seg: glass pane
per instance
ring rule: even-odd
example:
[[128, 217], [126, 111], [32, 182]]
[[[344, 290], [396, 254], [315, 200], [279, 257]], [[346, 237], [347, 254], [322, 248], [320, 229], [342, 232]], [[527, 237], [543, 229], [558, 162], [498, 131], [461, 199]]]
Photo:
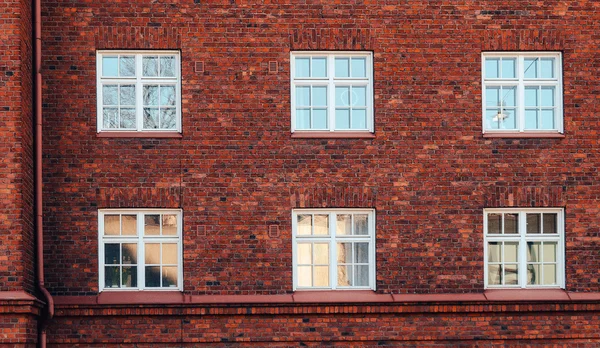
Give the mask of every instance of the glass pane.
[[488, 245], [488, 262], [501, 262], [501, 243], [499, 242], [489, 242]]
[[102, 89], [102, 93], [103, 105], [118, 105], [118, 86], [116, 85], [103, 85]]
[[336, 109], [336, 129], [350, 129], [350, 110], [348, 109]]
[[120, 244], [105, 244], [105, 264], [119, 264], [120, 256]]
[[310, 110], [300, 109], [296, 109], [296, 129], [310, 129]]
[[118, 113], [118, 109], [114, 108], [104, 108], [103, 113], [103, 124], [104, 128], [118, 128], [119, 126]]
[[357, 265], [359, 266], [355, 266], [356, 272], [357, 271], [355, 279], [355, 286], [368, 286], [369, 284], [369, 266], [365, 265]]
[[528, 280], [528, 285], [539, 285], [541, 284], [541, 280], [540, 265], [528, 265], [527, 268], [528, 272], [527, 276]]
[[366, 87], [352, 87], [352, 104], [353, 106], [364, 107], [366, 106]]
[[369, 263], [369, 258], [368, 243], [355, 243], [355, 249], [354, 262], [357, 263]]
[[364, 58], [352, 58], [351, 61], [351, 76], [354, 77], [366, 77], [366, 59]]
[[340, 264], [348, 263], [352, 263], [352, 243], [337, 243], [337, 262]]
[[160, 215], [158, 214], [146, 214], [144, 217], [145, 231], [144, 235], [160, 235]]
[[312, 267], [310, 266], [299, 266], [298, 269], [298, 286], [302, 287], [305, 286], [305, 287], [312, 286]]
[[338, 214], [336, 220], [337, 220], [336, 229], [336, 234], [339, 235], [348, 235], [352, 234], [351, 227], [351, 215], [347, 214]]
[[310, 87], [308, 86], [300, 86], [296, 87], [296, 106], [310, 106]]
[[162, 264], [173, 265], [177, 265], [178, 263], [178, 251], [177, 244], [171, 243], [163, 243], [162, 246]]
[[145, 129], [158, 129], [159, 127], [159, 110], [154, 108], [144, 108], [144, 112], [143, 127]]
[[144, 254], [145, 263], [148, 264], [160, 264], [160, 244], [156, 243], [148, 243], [144, 245], [144, 250], [145, 256]]
[[534, 107], [539, 106], [538, 97], [538, 87], [525, 87], [524, 94], [525, 92], [524, 98], [525, 106], [528, 107]]
[[540, 248], [541, 244], [540, 242], [527, 242], [527, 251], [528, 257], [527, 255], [528, 262], [540, 262], [541, 260]]
[[517, 285], [518, 283], [518, 266], [516, 265], [504, 265], [504, 273], [505, 285]]
[[175, 75], [175, 57], [171, 56], [168, 56], [164, 57], [160, 57], [160, 76], [165, 77], [174, 77]]
[[525, 58], [524, 61], [524, 77], [527, 78], [536, 78], [537, 76], [537, 62], [538, 58]]
[[497, 213], [491, 213], [486, 215], [488, 220], [487, 223], [487, 233], [490, 234], [500, 234], [502, 230], [501, 221], [502, 215]]
[[516, 125], [515, 110], [513, 109], [504, 109], [499, 112], [497, 111], [492, 120], [497, 123], [499, 129], [516, 129]]
[[366, 110], [360, 109], [354, 109], [352, 110], [351, 123], [351, 128], [354, 129], [365, 129], [367, 128], [366, 121]]
[[507, 234], [517, 234], [519, 233], [518, 222], [518, 218], [519, 214], [517, 213], [512, 213], [508, 214], [504, 214], [504, 233]]
[[312, 90], [313, 96], [312, 105], [317, 107], [320, 106], [327, 106], [327, 87], [325, 86], [314, 86]]
[[301, 214], [297, 215], [297, 234], [300, 235], [311, 235], [312, 233], [311, 226], [312, 228], [312, 216], [309, 214]]
[[122, 267], [122, 273], [123, 271], [122, 277], [123, 287], [137, 287], [137, 266], [126, 266]]
[[104, 234], [107, 235], [119, 235], [120, 233], [120, 216], [118, 215], [106, 215], [105, 213], [104, 218]]
[[135, 215], [122, 215], [121, 220], [122, 218], [122, 234], [125, 235], [137, 235], [137, 216]]
[[502, 275], [502, 266], [500, 265], [489, 265], [488, 268], [488, 284], [491, 285], [501, 285]]
[[152, 266], [148, 267], [145, 267], [145, 277], [146, 287], [160, 287], [160, 280], [161, 276], [160, 271], [160, 267], [158, 266]]
[[556, 265], [552, 264], [548, 265], [548, 264], [544, 265], [543, 266], [543, 284], [546, 285], [555, 285], [557, 282], [556, 269]]
[[329, 266], [315, 266], [314, 269], [315, 274], [314, 275], [314, 286], [319, 287], [328, 287], [329, 285]]
[[554, 129], [554, 110], [542, 110], [541, 113], [541, 123], [540, 128], [543, 129]]
[[327, 61], [325, 57], [320, 57], [318, 58], [313, 58], [312, 61], [312, 77], [327, 77]]
[[143, 76], [147, 77], [151, 77], [158, 76], [158, 70], [157, 57], [143, 57], [142, 61], [143, 67]]
[[515, 66], [516, 66], [514, 58], [503, 58], [502, 61], [502, 78], [515, 78], [516, 74], [515, 73]]
[[102, 75], [106, 77], [114, 77], [118, 76], [118, 59], [116, 56], [112, 57], [109, 57], [103, 56], [102, 61]]
[[298, 264], [312, 264], [312, 244], [308, 243], [298, 243], [298, 251], [297, 260]]
[[335, 58], [335, 77], [349, 77], [349, 62], [348, 58]]
[[543, 262], [556, 262], [557, 260], [557, 243], [551, 242], [544, 242], [543, 247]]
[[120, 286], [120, 267], [118, 266], [106, 266], [105, 269], [105, 287], [108, 288], [119, 288]]
[[162, 270], [162, 287], [176, 287], [177, 285], [177, 267], [163, 267]]
[[317, 235], [328, 235], [329, 233], [328, 229], [329, 225], [329, 215], [316, 215], [315, 213], [314, 218], [314, 234]]
[[171, 214], [166, 214], [162, 215], [162, 234], [165, 235], [176, 235], [177, 233], [177, 215]]
[[329, 264], [329, 244], [325, 243], [315, 243], [314, 246], [314, 264], [327, 265]]
[[367, 235], [369, 234], [368, 229], [368, 215], [366, 214], [355, 214], [354, 217], [354, 234], [359, 235]]
[[163, 106], [175, 106], [175, 86], [171, 86], [167, 85], [166, 86], [162, 85], [161, 87], [160, 85], [160, 105]]
[[505, 242], [504, 245], [504, 262], [518, 262], [518, 242]]
[[295, 76], [298, 77], [310, 77], [310, 58], [306, 57], [298, 57], [296, 58], [295, 59]]
[[158, 94], [159, 90], [158, 85], [144, 85], [143, 88], [143, 101], [144, 105], [149, 106], [158, 106]]
[[541, 106], [555, 106], [554, 99], [555, 92], [554, 94], [555, 87], [542, 87], [541, 90]]
[[353, 273], [352, 275], [353, 266], [351, 265], [344, 265], [342, 266], [338, 266], [338, 286], [352, 286], [352, 281]]
[[327, 110], [325, 109], [313, 109], [312, 113], [313, 117], [313, 128], [316, 129], [326, 129], [328, 128], [327, 121]]
[[122, 244], [122, 264], [137, 264], [137, 244], [135, 243], [125, 243], [127, 244]]
[[124, 108], [120, 110], [120, 128], [131, 129], [137, 128], [136, 127], [136, 112], [134, 108]]
[[499, 99], [500, 88], [498, 87], [486, 87], [486, 95], [485, 93], [486, 101], [486, 106], [499, 106], [499, 102], [500, 98]]
[[502, 93], [502, 97], [501, 102], [502, 106], [513, 106], [513, 108], [516, 104], [516, 87], [504, 87], [501, 92]]
[[525, 110], [525, 129], [538, 129], [538, 111], [536, 110]]
[[335, 105], [338, 106], [349, 106], [350, 104], [350, 94], [349, 96], [350, 87], [336, 87], [335, 90], [336, 97], [336, 101]]
[[160, 128], [163, 129], [175, 129], [176, 127], [176, 109], [174, 108], [165, 108], [160, 110]]
[[486, 112], [486, 129], [500, 129], [501, 122], [501, 118], [497, 116], [502, 113], [500, 109], [487, 109]]
[[120, 63], [119, 68], [120, 76], [125, 77], [130, 77], [135, 76], [135, 60], [134, 56], [121, 56], [120, 59]]
[[542, 58], [540, 62], [541, 77], [544, 78], [554, 78], [554, 58]]
[[527, 216], [526, 221], [527, 219], [527, 233], [541, 233], [541, 214], [537, 213], [533, 214], [529, 213], [525, 216]]
[[499, 59], [497, 58], [486, 58], [485, 61], [485, 77], [488, 78], [498, 78], [499, 76]]
[[551, 213], [544, 213], [543, 216], [543, 233], [546, 234], [558, 233], [557, 228], [557, 214]]

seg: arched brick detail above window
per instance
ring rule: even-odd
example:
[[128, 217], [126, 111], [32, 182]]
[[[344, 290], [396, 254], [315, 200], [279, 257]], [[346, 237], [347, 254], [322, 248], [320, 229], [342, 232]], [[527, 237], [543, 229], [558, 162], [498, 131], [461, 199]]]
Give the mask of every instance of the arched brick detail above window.
[[566, 206], [567, 199], [565, 190], [562, 186], [540, 187], [535, 187], [531, 186], [523, 187], [501, 186], [488, 187], [485, 197], [485, 207], [489, 208], [512, 207], [562, 207]]
[[290, 30], [290, 46], [291, 50], [372, 50], [374, 46], [373, 41], [373, 37], [371, 29], [358, 29], [316, 28], [299, 28]]
[[298, 188], [291, 193], [290, 198], [290, 203], [292, 208], [372, 208], [376, 207], [377, 199], [377, 190], [369, 187], [330, 186], [328, 187], [316, 187]]

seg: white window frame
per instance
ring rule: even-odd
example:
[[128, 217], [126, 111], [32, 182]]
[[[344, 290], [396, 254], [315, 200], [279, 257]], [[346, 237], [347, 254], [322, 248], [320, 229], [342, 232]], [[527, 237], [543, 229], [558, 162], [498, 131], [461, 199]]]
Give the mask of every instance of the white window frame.
[[[183, 291], [183, 261], [182, 238], [182, 211], [179, 209], [102, 209], [98, 211], [98, 228], [99, 246], [98, 250], [99, 264], [99, 291]], [[177, 244], [178, 256], [177, 274], [178, 274], [177, 287], [145, 287], [145, 249], [144, 247], [146, 243], [168, 243]], [[105, 244], [112, 243], [137, 243], [137, 287], [105, 288]], [[144, 214], [164, 214], [177, 215], [177, 234], [174, 236], [144, 236]], [[104, 215], [116, 214], [137, 215], [137, 235], [121, 236], [123, 235], [107, 236], [104, 235]]]
[[[490, 208], [484, 210], [483, 216], [484, 228], [484, 283], [486, 289], [528, 289], [565, 288], [565, 252], [564, 209], [560, 208]], [[518, 242], [518, 285], [492, 285], [488, 284], [488, 242]], [[556, 261], [557, 271], [556, 285], [527, 285], [527, 242], [557, 242], [557, 257]], [[526, 213], [553, 213], [557, 214], [557, 234], [527, 234], [527, 224]], [[519, 214], [518, 226], [519, 230], [519, 234], [488, 234], [488, 220], [487, 215], [491, 213], [504, 214]]]
[[[294, 209], [292, 212], [292, 240], [293, 248], [292, 252], [293, 262], [293, 290], [376, 290], [376, 248], [375, 243], [376, 239], [375, 232], [375, 209]], [[343, 287], [337, 285], [337, 242], [365, 242], [369, 243], [369, 286], [353, 286]], [[298, 269], [297, 250], [299, 242], [315, 242], [328, 243], [330, 252], [329, 259], [329, 287], [302, 287], [298, 286]], [[369, 219], [368, 223], [369, 235], [365, 236], [359, 236], [355, 235], [347, 236], [336, 236], [336, 232], [337, 214], [367, 214]], [[308, 214], [329, 215], [329, 235], [297, 235], [297, 215]]]
[[[372, 52], [364, 51], [294, 51], [290, 53], [291, 70], [290, 68], [291, 94], [291, 132], [355, 132], [362, 133], [369, 132], [374, 133], [374, 118], [373, 103], [374, 99], [373, 86], [373, 56]], [[296, 86], [327, 86], [328, 90], [327, 102], [328, 101], [327, 109], [328, 129], [297, 129], [296, 124]], [[335, 129], [335, 86], [366, 86], [366, 129]], [[316, 77], [295, 77], [295, 57], [327, 57], [327, 77], [322, 78]], [[366, 57], [365, 78], [357, 78], [351, 77], [345, 78], [335, 77], [335, 58], [352, 58], [355, 57]]]
[[[563, 111], [563, 85], [562, 56], [561, 52], [546, 52], [483, 52], [481, 56], [482, 100], [482, 129], [483, 133], [521, 133], [525, 134], [532, 133], [564, 133], [563, 126], [564, 122]], [[486, 129], [486, 86], [498, 86], [517, 87], [516, 94], [516, 110], [515, 114], [517, 127], [514, 129]], [[555, 128], [551, 129], [525, 129], [525, 86], [544, 86], [555, 87], [555, 104], [554, 122]], [[555, 78], [551, 79], [546, 78], [524, 79], [524, 59], [533, 57], [544, 58], [555, 58], [554, 71]], [[486, 58], [516, 58], [516, 77], [511, 79], [507, 78], [486, 78], [486, 73], [485, 62]]]
[[[96, 58], [97, 94], [97, 132], [129, 132], [133, 133], [140, 132], [158, 132], [173, 133], [177, 132], [181, 133], [182, 124], [181, 115], [181, 78], [180, 51], [152, 50], [102, 50], [97, 52]], [[105, 84], [130, 84], [136, 86], [136, 129], [109, 128], [103, 128], [103, 103], [102, 86]], [[143, 129], [143, 85], [147, 84], [174, 84], [176, 96], [175, 98], [176, 120], [176, 125], [174, 129]], [[122, 56], [120, 55], [135, 56], [136, 76], [132, 77], [106, 77], [102, 75], [102, 58], [105, 56]], [[142, 77], [142, 58], [145, 56], [175, 56], [175, 77]]]

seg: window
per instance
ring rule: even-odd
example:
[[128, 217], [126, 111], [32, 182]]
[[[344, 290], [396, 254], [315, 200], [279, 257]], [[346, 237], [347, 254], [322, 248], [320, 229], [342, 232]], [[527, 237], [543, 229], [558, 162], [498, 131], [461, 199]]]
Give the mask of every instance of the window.
[[563, 209], [531, 209], [486, 209], [484, 215], [485, 247], [484, 251], [485, 265], [485, 284], [487, 288], [564, 288], [564, 236]]
[[139, 290], [182, 290], [182, 253], [181, 238], [182, 222], [180, 210], [100, 210], [99, 215], [99, 260], [100, 290], [128, 289]]
[[373, 210], [353, 209], [347, 210], [331, 209], [333, 210], [318, 209], [314, 210], [293, 210], [293, 231], [294, 269], [294, 289], [375, 289], [375, 214]]
[[98, 132], [117, 131], [161, 131], [180, 132], [181, 128], [179, 52], [162, 51], [100, 51], [97, 55], [97, 84]]
[[540, 131], [562, 133], [563, 129], [562, 96], [562, 65], [560, 53], [531, 52], [531, 53], [490, 52], [482, 55], [483, 89], [483, 113], [484, 133], [521, 132], [539, 133]]
[[291, 66], [292, 84], [291, 89], [292, 119], [292, 131], [354, 131], [373, 132], [373, 117], [372, 54], [368, 52], [293, 52], [291, 56]]

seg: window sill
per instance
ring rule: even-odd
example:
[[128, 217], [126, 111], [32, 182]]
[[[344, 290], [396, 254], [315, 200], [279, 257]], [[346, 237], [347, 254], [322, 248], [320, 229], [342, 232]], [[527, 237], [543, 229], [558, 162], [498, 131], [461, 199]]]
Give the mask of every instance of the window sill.
[[97, 133], [97, 138], [182, 138], [183, 136], [180, 132], [138, 132], [116, 131], [104, 131]]
[[510, 301], [508, 302], [517, 301], [572, 301], [573, 299], [569, 293], [562, 289], [489, 289], [484, 291], [484, 295], [488, 301]]
[[564, 134], [556, 132], [488, 132], [483, 134], [483, 138], [565, 138]]
[[291, 134], [291, 138], [361, 138], [370, 139], [375, 138], [375, 134], [367, 131], [347, 131], [341, 132], [319, 131], [297, 131], [292, 133]]

